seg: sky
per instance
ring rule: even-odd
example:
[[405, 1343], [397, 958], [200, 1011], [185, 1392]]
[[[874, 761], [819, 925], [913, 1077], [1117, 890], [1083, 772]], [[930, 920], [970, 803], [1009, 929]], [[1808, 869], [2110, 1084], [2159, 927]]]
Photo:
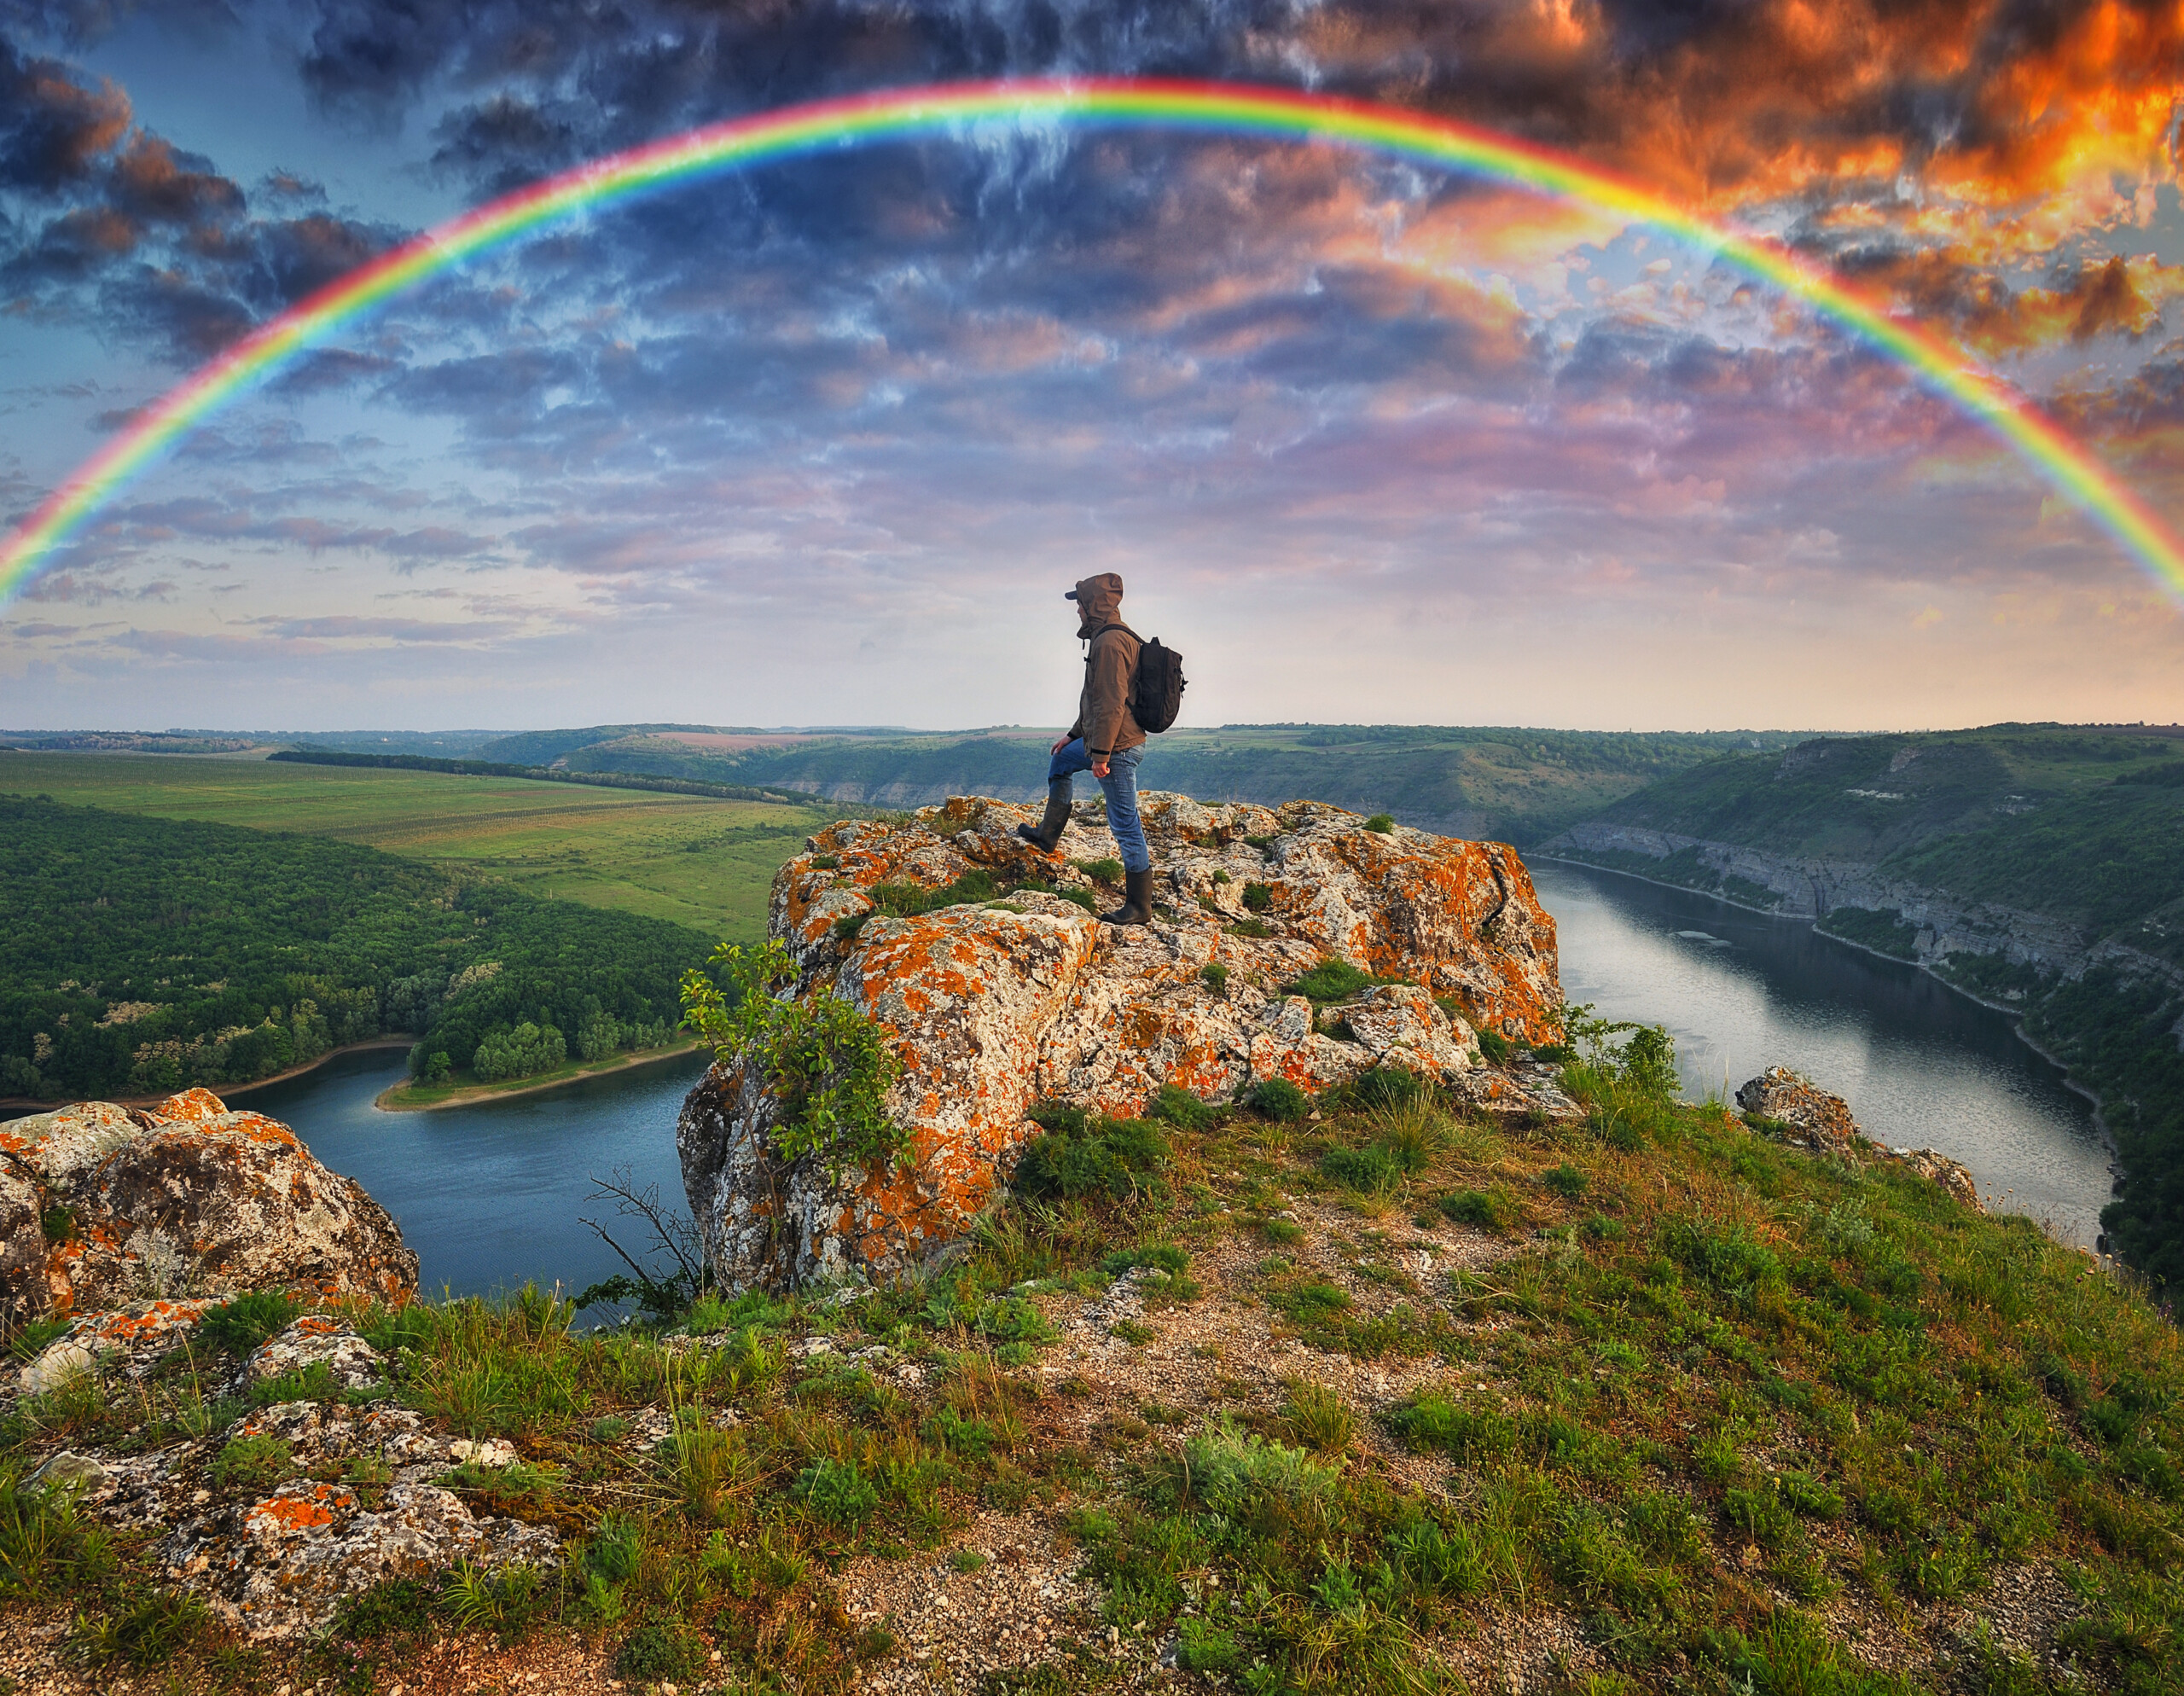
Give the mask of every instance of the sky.
[[[2001, 443], [1876, 353], [1688, 247], [1586, 208], [1321, 144], [1022, 125], [781, 164], [578, 218], [413, 291], [206, 422], [116, 499], [0, 620], [0, 727], [527, 728], [628, 721], [954, 727], [1066, 722], [1079, 675], [1068, 584], [1118, 571], [1131, 624], [1184, 653], [1189, 720], [1479, 723], [1613, 729], [1909, 728], [2014, 720], [2184, 721], [2184, 606]], [[140, 409], [254, 326], [390, 246], [491, 197], [622, 148], [806, 99], [967, 78], [1109, 73], [1236, 80], [1353, 96], [1490, 126], [1629, 176], [1686, 207], [1777, 236], [1957, 342], [2044, 406], [2173, 526], [2184, 529], [2184, 4], [1902, 0], [1462, 0], [1462, 3], [1013, 0], [0, 0], [0, 526], [12, 527]]]

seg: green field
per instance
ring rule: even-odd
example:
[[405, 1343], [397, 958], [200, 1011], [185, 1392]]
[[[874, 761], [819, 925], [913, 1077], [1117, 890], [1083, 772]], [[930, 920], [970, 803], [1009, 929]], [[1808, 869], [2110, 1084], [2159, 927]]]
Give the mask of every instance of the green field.
[[771, 876], [811, 830], [839, 816], [834, 810], [624, 791], [583, 789], [517, 779], [455, 777], [442, 774], [269, 764], [260, 758], [0, 752], [0, 793], [45, 794], [58, 801], [147, 816], [325, 836], [420, 860], [477, 868], [537, 897], [561, 898], [690, 926], [714, 936], [747, 941], [762, 934]]

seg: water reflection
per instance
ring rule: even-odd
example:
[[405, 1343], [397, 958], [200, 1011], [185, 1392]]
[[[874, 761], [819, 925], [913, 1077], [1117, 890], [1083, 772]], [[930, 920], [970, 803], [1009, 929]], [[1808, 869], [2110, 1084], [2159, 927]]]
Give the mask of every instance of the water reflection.
[[1686, 1086], [1696, 1094], [1731, 1089], [1772, 1063], [1791, 1066], [1846, 1098], [1867, 1135], [1891, 1145], [1933, 1147], [1965, 1162], [1989, 1205], [2030, 1214], [2062, 1240], [2091, 1247], [2111, 1183], [2108, 1153], [2092, 1123], [2090, 1105], [2064, 1086], [2060, 1074], [2018, 1039], [2007, 1017], [1957, 994], [1917, 968], [1844, 946], [1801, 922], [1750, 913], [1721, 901], [1587, 868], [1537, 861], [1531, 866], [1542, 903], [1557, 921], [1565, 996], [1611, 1017], [1664, 1024], [1676, 1037]]

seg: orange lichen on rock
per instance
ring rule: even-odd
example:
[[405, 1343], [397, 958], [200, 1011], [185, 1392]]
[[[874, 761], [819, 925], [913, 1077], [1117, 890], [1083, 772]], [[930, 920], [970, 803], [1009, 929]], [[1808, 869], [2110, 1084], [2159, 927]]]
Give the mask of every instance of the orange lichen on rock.
[[[231, 1111], [212, 1092], [197, 1088], [167, 1099], [149, 1112], [107, 1102], [82, 1102], [12, 1123], [0, 1174], [0, 1321], [9, 1322], [170, 1298], [184, 1291], [218, 1294], [276, 1286], [397, 1298], [415, 1293], [417, 1263], [390, 1218], [357, 1182], [321, 1166], [287, 1125], [257, 1112]], [[62, 1233], [49, 1240], [45, 1223], [58, 1211], [69, 1222]]]
[[253, 1505], [247, 1516], [253, 1530], [269, 1528], [293, 1531], [333, 1524], [338, 1510], [355, 1507], [354, 1495], [328, 1484], [317, 1484], [301, 1494], [284, 1492]]
[[[1064, 893], [1095, 887], [1078, 867], [1116, 854], [1096, 800], [1077, 809], [1060, 855], [1044, 854], [1014, 834], [1031, 809], [979, 798], [956, 798], [905, 824], [851, 820], [822, 831], [775, 877], [769, 928], [799, 966], [796, 995], [828, 983], [883, 1026], [905, 1066], [889, 1106], [910, 1134], [909, 1159], [832, 1182], [816, 1159], [782, 1163], [772, 1151], [781, 1106], [735, 1055], [725, 1055], [688, 1099], [677, 1131], [686, 1187], [717, 1275], [732, 1287], [907, 1268], [962, 1235], [1007, 1176], [1036, 1101], [1054, 1096], [1110, 1114], [1136, 1113], [1165, 1084], [1222, 1101], [1275, 1077], [1318, 1092], [1384, 1066], [1452, 1082], [1479, 1065], [1476, 1025], [1533, 1043], [1560, 1035], [1554, 931], [1514, 850], [1406, 830], [1368, 831], [1361, 816], [1320, 804], [1203, 805], [1185, 797], [1150, 793], [1141, 804], [1155, 858], [1156, 924], [1130, 930], [1101, 926]], [[889, 916], [872, 893], [882, 884], [947, 889], [979, 870], [1009, 892], [1002, 902], [966, 902], [909, 918]], [[1323, 1018], [1288, 986], [1330, 957], [1379, 979]]]

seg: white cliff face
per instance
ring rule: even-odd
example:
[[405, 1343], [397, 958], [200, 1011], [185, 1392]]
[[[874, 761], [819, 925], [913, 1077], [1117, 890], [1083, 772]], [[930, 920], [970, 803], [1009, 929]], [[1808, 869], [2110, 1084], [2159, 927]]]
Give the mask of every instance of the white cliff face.
[[[758, 1080], [729, 1055], [689, 1095], [677, 1130], [686, 1188], [717, 1276], [732, 1287], [907, 1267], [959, 1240], [1006, 1176], [1035, 1101], [1052, 1097], [1112, 1116], [1135, 1115], [1165, 1084], [1221, 1101], [1273, 1077], [1317, 1093], [1381, 1066], [1455, 1083], [1478, 1066], [1477, 1023], [1531, 1042], [1558, 1035], [1560, 996], [1553, 929], [1514, 851], [1501, 845], [1458, 842], [1411, 830], [1368, 831], [1358, 816], [1317, 804], [1211, 807], [1157, 793], [1141, 800], [1156, 861], [1154, 926], [1105, 927], [1064, 895], [1094, 886], [1072, 863], [1113, 856], [1097, 801], [1081, 807], [1055, 857], [1042, 854], [1014, 835], [1030, 808], [960, 798], [904, 825], [850, 821], [822, 833], [776, 876], [769, 928], [801, 967], [798, 994], [826, 982], [880, 1021], [905, 1066], [889, 1106], [913, 1136], [908, 1167], [869, 1169], [837, 1185], [810, 1161], [780, 1162], [770, 1149], [779, 1108]], [[944, 890], [980, 871], [1006, 886], [1036, 878], [1053, 887], [897, 918], [875, 905], [883, 886]], [[1403, 984], [1375, 984], [1323, 1014], [1284, 988], [1328, 958]], [[1536, 1079], [1481, 1082], [1481, 1102], [1508, 1110], [1560, 1110]]]
[[[1786, 855], [1641, 827], [1591, 822], [1573, 828], [1545, 845], [1541, 853], [1626, 868], [1625, 856], [1661, 863], [1687, 853], [1712, 878], [1734, 881], [1707, 891], [1747, 907], [1818, 921], [1840, 908], [1897, 912], [1917, 933], [1914, 945], [1920, 964], [1936, 964], [1952, 954], [1994, 955], [2075, 979], [2091, 967], [2110, 964], [2161, 976], [2184, 988], [2184, 971], [2122, 938], [2096, 938], [2067, 920], [1997, 903], [1963, 900], [1937, 889], [1886, 874], [1869, 863]], [[1664, 868], [1663, 880], [1691, 887], [1689, 880]]]

